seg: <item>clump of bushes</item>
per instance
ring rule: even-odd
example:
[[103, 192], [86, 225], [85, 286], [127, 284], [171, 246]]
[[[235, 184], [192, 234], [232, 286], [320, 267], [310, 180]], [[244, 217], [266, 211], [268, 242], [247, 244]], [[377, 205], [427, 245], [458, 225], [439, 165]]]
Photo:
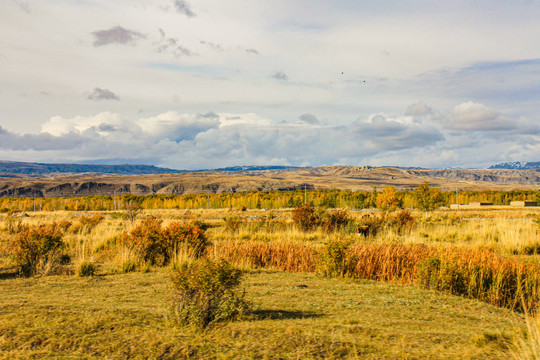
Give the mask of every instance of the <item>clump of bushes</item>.
[[382, 228], [384, 224], [384, 216], [366, 215], [368, 214], [364, 215], [363, 215], [359, 222], [360, 226], [362, 227], [366, 227], [366, 235], [368, 235], [375, 236]]
[[403, 233], [411, 230], [415, 222], [414, 218], [409, 211], [405, 210], [401, 210], [396, 213], [388, 217], [387, 222], [388, 226], [394, 229], [399, 233]]
[[206, 259], [200, 259], [190, 262], [185, 262], [179, 265], [174, 269], [171, 277], [173, 291], [172, 312], [174, 320], [181, 325], [193, 325], [199, 328], [203, 328], [214, 322], [233, 320], [247, 311], [248, 305], [244, 299], [244, 295], [239, 293], [238, 289], [243, 273], [225, 261], [213, 261]]
[[303, 205], [298, 207], [293, 210], [292, 217], [293, 223], [297, 226], [304, 231], [308, 231], [313, 229], [317, 227], [320, 223], [321, 218], [317, 212], [314, 208], [308, 205]]
[[54, 224], [50, 225], [35, 227], [28, 227], [22, 230], [11, 242], [8, 249], [12, 257], [14, 263], [18, 268], [20, 274], [24, 276], [41, 275], [45, 275], [53, 273], [57, 271], [61, 264], [61, 251], [66, 246], [62, 240], [63, 234]]
[[204, 231], [199, 226], [187, 224], [172, 223], [167, 227], [163, 229], [161, 225], [162, 221], [150, 216], [139, 225], [129, 232], [124, 232], [119, 240], [119, 244], [129, 250], [139, 261], [154, 265], [162, 266], [169, 264], [174, 257], [180, 253], [190, 257], [198, 258], [204, 253], [209, 243]]
[[322, 223], [322, 228], [327, 232], [332, 232], [337, 230], [341, 230], [348, 226], [352, 222], [346, 210], [338, 210], [328, 214], [323, 218]]

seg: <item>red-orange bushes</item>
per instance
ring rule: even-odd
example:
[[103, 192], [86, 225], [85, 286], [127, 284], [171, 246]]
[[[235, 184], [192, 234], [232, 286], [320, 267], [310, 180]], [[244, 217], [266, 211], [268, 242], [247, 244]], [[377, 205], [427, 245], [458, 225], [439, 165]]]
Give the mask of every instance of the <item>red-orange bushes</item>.
[[124, 232], [120, 240], [120, 245], [133, 252], [140, 260], [153, 265], [165, 265], [169, 263], [175, 255], [182, 251], [189, 256], [198, 257], [202, 255], [208, 245], [208, 241], [203, 230], [199, 226], [186, 224], [172, 223], [166, 228], [161, 227], [162, 221], [153, 217], [149, 217], [136, 227], [130, 232]]
[[209, 242], [205, 235], [205, 231], [197, 225], [188, 225], [175, 222], [170, 224], [169, 226], [162, 231], [168, 248], [173, 249], [176, 254], [176, 250], [183, 250], [188, 256], [192, 256], [196, 258], [201, 257], [209, 244]]
[[8, 249], [12, 257], [15, 264], [18, 268], [20, 273], [25, 276], [29, 276], [37, 274], [46, 274], [55, 270], [60, 263], [60, 252], [64, 246], [62, 239], [63, 234], [54, 223], [52, 225], [33, 227], [26, 227], [16, 236], [10, 244]]

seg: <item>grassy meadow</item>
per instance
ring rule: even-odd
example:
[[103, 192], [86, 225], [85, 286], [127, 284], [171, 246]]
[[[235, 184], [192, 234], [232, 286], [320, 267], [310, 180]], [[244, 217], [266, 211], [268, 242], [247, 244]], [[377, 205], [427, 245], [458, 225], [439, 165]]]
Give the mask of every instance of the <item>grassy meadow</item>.
[[[342, 211], [343, 218], [334, 210], [316, 211], [320, 221], [305, 227], [294, 221], [294, 209], [254, 210], [231, 209], [165, 210], [128, 210], [119, 211], [85, 212], [59, 211], [27, 212], [24, 217], [19, 214], [0, 214], [0, 357], [5, 358], [184, 358], [274, 358], [293, 359], [316, 358], [415, 359], [435, 358], [507, 359], [523, 351], [515, 348], [526, 330], [525, 311], [534, 311], [540, 296], [540, 212], [534, 209], [414, 212]], [[213, 259], [224, 259], [245, 271], [241, 289], [252, 308], [236, 321], [214, 323], [203, 330], [176, 324], [171, 317], [171, 269], [187, 257], [180, 247], [168, 259], [144, 260], [129, 241], [137, 236], [153, 237], [140, 231], [150, 216], [158, 232], [189, 224], [203, 230], [208, 243], [204, 256]], [[59, 231], [63, 243], [60, 262], [51, 258], [40, 264], [33, 276], [23, 277], [13, 261], [13, 242], [22, 232], [47, 226]], [[365, 236], [356, 234], [361, 226], [367, 227]]]

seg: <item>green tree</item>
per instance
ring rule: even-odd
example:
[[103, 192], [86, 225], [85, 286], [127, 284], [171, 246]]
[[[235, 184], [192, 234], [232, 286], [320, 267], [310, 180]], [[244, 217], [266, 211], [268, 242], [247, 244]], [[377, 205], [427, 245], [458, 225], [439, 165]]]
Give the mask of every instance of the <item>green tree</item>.
[[427, 181], [418, 186], [414, 191], [413, 195], [419, 209], [425, 211], [430, 211], [436, 209], [442, 205], [444, 201], [441, 193], [438, 188], [432, 188]]

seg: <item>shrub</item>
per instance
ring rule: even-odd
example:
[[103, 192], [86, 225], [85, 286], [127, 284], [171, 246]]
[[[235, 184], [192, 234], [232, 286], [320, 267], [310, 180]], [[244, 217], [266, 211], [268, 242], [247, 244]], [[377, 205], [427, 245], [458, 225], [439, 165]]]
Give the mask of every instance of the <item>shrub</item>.
[[239, 229], [241, 224], [243, 223], [243, 219], [241, 217], [237, 216], [227, 216], [229, 217], [224, 217], [223, 219], [225, 223], [225, 230], [230, 233], [232, 234], [237, 233]]
[[437, 287], [439, 273], [441, 262], [437, 257], [431, 257], [424, 260], [418, 262], [417, 267], [417, 275], [419, 284], [425, 288], [429, 289]]
[[162, 231], [166, 242], [166, 247], [169, 251], [166, 252], [167, 263], [170, 259], [170, 255], [175, 254], [181, 251], [185, 254], [190, 257], [198, 258], [202, 256], [210, 243], [205, 235], [205, 231], [197, 225], [182, 225], [178, 223], [172, 223]]
[[322, 222], [322, 226], [325, 231], [331, 232], [344, 229], [351, 221], [346, 210], [338, 210], [327, 215]]
[[348, 256], [347, 251], [350, 246], [349, 242], [341, 240], [330, 240], [324, 250], [321, 254], [319, 260], [319, 270], [323, 276], [332, 277], [344, 277], [348, 275], [354, 267], [356, 260], [354, 257]]
[[126, 247], [136, 255], [140, 261], [148, 262], [157, 265], [165, 265], [167, 262], [167, 258], [165, 255], [168, 251], [161, 228], [162, 221], [154, 217], [149, 217], [131, 231], [130, 233], [124, 232], [120, 239], [120, 244]]
[[245, 312], [248, 307], [243, 296], [238, 294], [237, 290], [241, 282], [242, 272], [225, 261], [215, 262], [205, 259], [201, 259], [190, 262], [184, 262], [176, 268], [171, 276], [173, 291], [172, 313], [176, 322], [182, 325], [192, 325], [203, 328], [214, 322], [232, 320]]
[[414, 217], [410, 213], [410, 212], [406, 210], [402, 210], [391, 216], [388, 220], [388, 225], [393, 228], [399, 233], [402, 233], [406, 231], [410, 231], [415, 221]]
[[19, 233], [10, 244], [10, 250], [14, 263], [19, 269], [19, 273], [25, 276], [31, 276], [37, 274], [41, 274], [45, 275], [55, 271], [60, 264], [60, 252], [64, 245], [62, 238], [63, 235], [59, 229], [53, 225], [43, 226], [35, 228], [26, 228]]
[[104, 216], [100, 214], [95, 214], [97, 215], [89, 216], [82, 216], [80, 217], [80, 221], [85, 233], [90, 233], [104, 218]]
[[167, 265], [178, 252], [182, 252], [190, 257], [198, 258], [203, 254], [208, 245], [208, 241], [203, 230], [196, 225], [181, 225], [178, 223], [171, 223], [167, 228], [162, 229], [161, 225], [162, 221], [150, 216], [129, 233], [124, 232], [120, 240], [120, 244], [126, 247], [135, 254], [139, 261], [147, 263], [151, 265]]
[[360, 226], [367, 226], [369, 235], [374, 236], [379, 232], [382, 227], [384, 223], [384, 217], [382, 216], [369, 215], [365, 214], [366, 215], [363, 215], [360, 221]]
[[306, 231], [312, 230], [314, 228], [319, 225], [320, 221], [320, 217], [317, 213], [314, 208], [308, 205], [303, 205], [293, 210], [292, 217], [293, 223], [298, 226], [301, 230]]
[[98, 267], [96, 263], [92, 261], [83, 261], [78, 265], [77, 270], [77, 275], [81, 277], [84, 277], [93, 276], [96, 274]]
[[141, 206], [140, 201], [136, 200], [129, 200], [125, 206], [125, 209], [124, 218], [128, 220], [133, 224], [133, 223], [137, 217], [141, 210]]

